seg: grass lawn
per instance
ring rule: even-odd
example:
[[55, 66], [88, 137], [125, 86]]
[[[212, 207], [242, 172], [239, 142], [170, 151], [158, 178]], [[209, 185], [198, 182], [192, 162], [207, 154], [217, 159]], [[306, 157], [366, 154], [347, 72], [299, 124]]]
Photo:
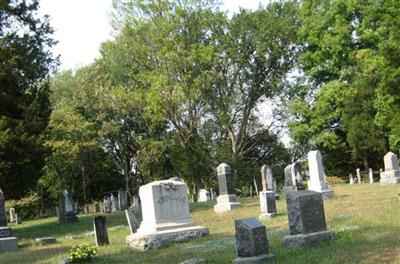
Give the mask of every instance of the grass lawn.
[[[267, 228], [270, 245], [270, 250], [276, 257], [278, 263], [400, 263], [400, 203], [397, 194], [400, 190], [400, 185], [383, 187], [377, 184], [346, 185], [334, 185], [335, 198], [324, 202], [328, 229], [338, 232], [336, 239], [328, 243], [305, 248], [287, 249], [283, 247], [281, 241], [284, 236], [288, 234], [288, 224], [285, 199], [281, 199], [277, 203], [279, 215], [272, 219], [263, 221]], [[124, 242], [129, 232], [125, 219], [124, 213], [120, 212], [107, 216], [107, 223], [109, 230], [110, 245], [98, 249], [98, 256], [93, 263], [178, 263], [194, 257], [204, 258], [207, 263], [230, 263], [235, 257], [234, 232], [234, 219], [246, 217], [259, 217], [259, 206], [258, 197], [241, 199], [243, 208], [230, 212], [221, 214], [213, 213], [213, 203], [207, 203], [191, 205], [192, 216], [197, 223], [210, 229], [209, 236], [183, 243], [175, 244], [156, 250], [145, 252], [137, 252], [127, 247]], [[26, 221], [21, 225], [11, 225], [14, 233], [19, 239], [20, 250], [16, 252], [0, 254], [0, 263], [14, 264], [19, 263], [59, 263], [66, 255], [71, 246], [86, 242], [94, 244], [94, 237], [84, 234], [93, 230], [92, 223], [93, 214], [79, 216], [79, 222], [65, 225], [58, 224], [56, 218], [51, 218], [32, 221]], [[34, 238], [52, 236], [57, 237], [58, 243], [51, 245], [35, 245]], [[72, 239], [72, 236], [82, 236], [78, 239]], [[124, 225], [121, 229], [112, 227]]]

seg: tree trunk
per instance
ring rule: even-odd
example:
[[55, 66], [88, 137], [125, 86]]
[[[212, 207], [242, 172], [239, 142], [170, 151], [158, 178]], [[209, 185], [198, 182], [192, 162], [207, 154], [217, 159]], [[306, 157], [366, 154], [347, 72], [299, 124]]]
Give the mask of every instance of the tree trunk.
[[369, 169], [368, 156], [366, 150], [363, 154], [363, 162], [365, 171], [369, 172], [368, 171]]

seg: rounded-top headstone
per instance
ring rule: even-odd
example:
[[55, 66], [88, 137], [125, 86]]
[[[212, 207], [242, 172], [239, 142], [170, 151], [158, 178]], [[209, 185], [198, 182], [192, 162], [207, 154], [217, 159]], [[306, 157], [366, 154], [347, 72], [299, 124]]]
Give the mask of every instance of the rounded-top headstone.
[[399, 170], [398, 158], [397, 155], [391, 152], [388, 152], [384, 157], [385, 172], [386, 171], [395, 170]]

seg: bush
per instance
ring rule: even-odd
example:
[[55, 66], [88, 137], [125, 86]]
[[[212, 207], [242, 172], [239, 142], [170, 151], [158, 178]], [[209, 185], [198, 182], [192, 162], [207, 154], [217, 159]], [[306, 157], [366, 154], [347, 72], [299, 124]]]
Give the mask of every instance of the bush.
[[72, 248], [69, 252], [68, 256], [68, 260], [72, 263], [82, 263], [91, 261], [93, 257], [97, 255], [97, 248], [86, 243], [84, 243], [77, 246], [72, 247]]
[[8, 212], [10, 208], [15, 208], [15, 211], [21, 219], [31, 219], [35, 218], [38, 214], [40, 209], [40, 199], [37, 193], [31, 193], [30, 195], [19, 200], [7, 200], [5, 205], [6, 207], [7, 212]]

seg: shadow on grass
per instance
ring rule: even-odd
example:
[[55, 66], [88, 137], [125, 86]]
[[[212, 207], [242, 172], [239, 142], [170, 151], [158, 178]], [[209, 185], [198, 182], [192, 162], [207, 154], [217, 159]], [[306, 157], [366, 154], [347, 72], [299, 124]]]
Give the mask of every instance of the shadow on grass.
[[[54, 247], [47, 247], [40, 247], [25, 249], [21, 248], [17, 251], [12, 253], [3, 253], [0, 258], [0, 263], [24, 264], [33, 263], [41, 263], [44, 261], [60, 256], [60, 261], [63, 257], [59, 255], [67, 255], [67, 251], [71, 248], [64, 246]], [[7, 260], [7, 262], [2, 262], [1, 260]]]
[[[46, 237], [51, 236], [56, 237], [60, 237], [68, 235], [76, 235], [84, 233], [89, 231], [93, 231], [93, 217], [100, 214], [92, 214], [90, 215], [82, 215], [78, 217], [78, 221], [73, 223], [65, 224], [59, 224], [56, 218], [37, 220], [27, 222], [25, 223], [29, 223], [29, 226], [13, 226], [13, 234], [20, 239], [32, 239], [40, 237]], [[125, 216], [123, 212], [117, 212], [117, 213], [106, 215], [107, 223], [108, 228], [119, 225], [126, 225], [126, 220]]]

